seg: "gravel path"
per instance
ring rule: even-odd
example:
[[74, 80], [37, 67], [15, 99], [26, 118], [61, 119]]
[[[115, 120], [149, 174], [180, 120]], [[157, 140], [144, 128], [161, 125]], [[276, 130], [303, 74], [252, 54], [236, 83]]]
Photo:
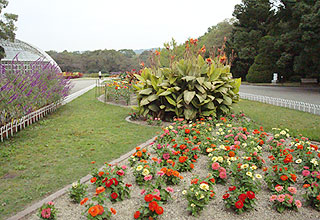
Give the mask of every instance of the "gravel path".
[[318, 87], [287, 87], [265, 86], [261, 86], [245, 85], [241, 85], [240, 90], [240, 92], [248, 93], [257, 95], [261, 95], [273, 97], [286, 99], [299, 101], [313, 104], [317, 104], [320, 105], [320, 88]]

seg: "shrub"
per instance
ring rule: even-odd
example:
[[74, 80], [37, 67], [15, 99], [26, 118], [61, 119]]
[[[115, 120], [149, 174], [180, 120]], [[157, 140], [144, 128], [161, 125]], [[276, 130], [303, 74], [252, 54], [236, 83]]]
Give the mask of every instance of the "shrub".
[[271, 81], [273, 77], [273, 72], [271, 68], [270, 67], [274, 64], [272, 64], [270, 59], [262, 54], [258, 54], [260, 55], [256, 56], [254, 64], [251, 66], [246, 77], [247, 81], [249, 82], [258, 83], [262, 83], [271, 82]]
[[86, 189], [89, 187], [85, 184], [81, 184], [79, 179], [79, 181], [74, 183], [73, 183], [71, 188], [69, 190], [69, 196], [72, 201], [76, 203], [80, 203], [81, 200], [86, 196], [87, 192]]
[[[140, 75], [135, 75], [140, 82], [134, 86], [137, 96], [139, 113], [145, 117], [150, 116], [165, 120], [169, 120], [175, 117], [185, 117], [186, 119], [193, 120], [200, 117], [209, 116], [215, 116], [228, 113], [231, 109], [232, 103], [238, 101], [239, 97], [238, 95], [241, 79], [233, 79], [230, 72], [230, 68], [226, 63], [226, 58], [223, 51], [217, 57], [204, 60], [201, 54], [206, 50], [203, 46], [198, 53], [196, 41], [192, 39], [186, 43], [185, 58], [173, 62], [169, 68], [161, 68], [156, 65], [151, 68], [145, 68]], [[160, 57], [160, 52], [156, 51], [156, 56]]]

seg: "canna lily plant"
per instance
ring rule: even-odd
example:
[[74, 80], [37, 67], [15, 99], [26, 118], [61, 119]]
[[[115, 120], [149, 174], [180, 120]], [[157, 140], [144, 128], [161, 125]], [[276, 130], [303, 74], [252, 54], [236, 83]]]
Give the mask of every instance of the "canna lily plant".
[[[140, 75], [134, 75], [141, 82], [134, 86], [137, 95], [138, 105], [137, 109], [141, 115], [147, 117], [148, 115], [166, 120], [170, 120], [174, 117], [183, 117], [189, 120], [194, 120], [200, 117], [212, 116], [216, 117], [217, 115], [226, 114], [230, 111], [233, 103], [239, 100], [239, 95], [238, 95], [241, 79], [233, 79], [227, 60], [222, 50], [217, 57], [210, 57], [205, 60], [202, 55], [204, 54], [206, 48], [202, 47], [197, 53], [196, 46], [196, 41], [191, 39], [185, 43], [187, 44], [184, 58], [173, 62], [169, 68], [161, 68], [156, 66], [149, 68], [145, 68]], [[160, 52], [155, 55], [160, 57]]]

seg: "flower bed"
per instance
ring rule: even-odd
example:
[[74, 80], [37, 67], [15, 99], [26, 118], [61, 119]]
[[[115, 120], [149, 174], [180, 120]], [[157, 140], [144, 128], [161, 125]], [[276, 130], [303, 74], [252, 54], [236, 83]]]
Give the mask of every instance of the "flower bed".
[[222, 118], [215, 120], [209, 118], [189, 123], [181, 119], [176, 120], [173, 124], [163, 129], [163, 133], [158, 136], [150, 148], [146, 149], [137, 148], [135, 153], [127, 160], [112, 166], [107, 165], [103, 171], [93, 170], [88, 199], [83, 199], [82, 205], [72, 204], [67, 196], [63, 196], [55, 201], [58, 219], [104, 219], [161, 219], [215, 219], [219, 218], [230, 219], [235, 219], [240, 217], [244, 219], [269, 219], [274, 218], [301, 219], [319, 219], [319, 192], [320, 176], [319, 163], [320, 154], [317, 146], [309, 142], [307, 138], [301, 137], [291, 138], [288, 130], [275, 129], [272, 134], [265, 133], [262, 127], [257, 128], [242, 115], [237, 116], [231, 115], [230, 118]]

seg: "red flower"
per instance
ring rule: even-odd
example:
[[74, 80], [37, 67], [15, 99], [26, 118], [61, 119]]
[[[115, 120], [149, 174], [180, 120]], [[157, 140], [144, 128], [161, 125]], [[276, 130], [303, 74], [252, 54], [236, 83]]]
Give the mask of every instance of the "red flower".
[[230, 194], [228, 193], [223, 195], [223, 199], [226, 199], [230, 197]]
[[153, 198], [159, 201], [161, 200], [161, 197], [157, 195], [153, 195]]
[[236, 186], [231, 186], [230, 188], [229, 186], [229, 191], [234, 191], [236, 188]]
[[149, 210], [151, 210], [153, 212], [157, 209], [158, 205], [159, 204], [155, 201], [153, 201], [149, 203]]
[[114, 185], [117, 186], [118, 184], [118, 180], [117, 182], [116, 178], [112, 178], [113, 182], [114, 180]]
[[248, 191], [246, 194], [246, 196], [250, 199], [254, 199], [255, 197], [255, 193], [251, 191]]
[[109, 179], [105, 184], [108, 189], [113, 183], [113, 179]]
[[238, 198], [240, 201], [244, 201], [247, 197], [247, 195], [245, 194], [240, 194], [238, 197]]
[[239, 209], [243, 208], [244, 205], [242, 201], [240, 200], [236, 202], [235, 205], [236, 208]]
[[97, 179], [98, 178], [94, 177], [92, 178], [91, 178], [90, 182], [93, 183], [95, 183]]
[[283, 175], [280, 177], [282, 181], [285, 181], [289, 178], [285, 175]]
[[145, 199], [146, 202], [151, 202], [153, 199], [153, 195], [151, 194], [147, 194], [144, 199]]
[[160, 206], [159, 205], [156, 209], [156, 213], [159, 215], [163, 214], [163, 210], [164, 211], [162, 207]]
[[132, 186], [132, 184], [126, 184], [126, 188], [127, 186], [128, 188]]
[[114, 200], [118, 198], [118, 194], [114, 192], [111, 194], [111, 196]]
[[185, 133], [188, 134], [190, 133], [190, 129], [185, 129]]
[[137, 219], [140, 217], [140, 212], [138, 211], [137, 210], [134, 214], [134, 218]]
[[290, 174], [291, 178], [294, 182], [296, 182], [297, 176], [294, 174]]

